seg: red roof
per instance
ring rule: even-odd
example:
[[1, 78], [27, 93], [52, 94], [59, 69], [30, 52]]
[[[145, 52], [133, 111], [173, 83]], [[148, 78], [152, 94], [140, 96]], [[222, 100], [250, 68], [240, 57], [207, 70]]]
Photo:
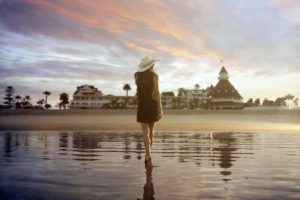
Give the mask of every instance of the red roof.
[[212, 99], [219, 98], [231, 98], [238, 99], [238, 100], [242, 99], [242, 97], [239, 93], [229, 81], [230, 80], [219, 80], [219, 81], [215, 87], [213, 89], [210, 94], [211, 94]]
[[224, 73], [228, 74], [228, 73], [224, 66], [221, 68], [221, 70], [219, 74]]
[[97, 94], [95, 93], [100, 92], [100, 93], [102, 92], [98, 91], [98, 88], [97, 88], [92, 85], [81, 85], [83, 86], [78, 86], [77, 89], [74, 94], [75, 95], [81, 90], [79, 89], [83, 89], [82, 88], [87, 86], [88, 87], [92, 90], [92, 94]]

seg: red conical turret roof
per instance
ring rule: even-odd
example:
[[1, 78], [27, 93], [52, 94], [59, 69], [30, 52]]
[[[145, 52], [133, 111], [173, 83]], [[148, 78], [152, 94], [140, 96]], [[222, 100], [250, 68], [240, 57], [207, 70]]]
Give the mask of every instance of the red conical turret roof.
[[224, 66], [222, 66], [221, 71], [220, 70], [219, 74], [225, 73], [228, 74], [228, 73]]

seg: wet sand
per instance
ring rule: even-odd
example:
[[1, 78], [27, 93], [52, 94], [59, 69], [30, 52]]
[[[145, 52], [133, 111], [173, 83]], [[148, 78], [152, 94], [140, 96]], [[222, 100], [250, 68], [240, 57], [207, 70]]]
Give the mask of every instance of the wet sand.
[[300, 199], [300, 181], [299, 164], [300, 133], [283, 133], [227, 132], [159, 132], [155, 134], [152, 151], [154, 169], [145, 169], [144, 158], [143, 136], [140, 132], [126, 131], [0, 131], [0, 199], [10, 200], [23, 199], [41, 199], [50, 200], [54, 199], [67, 200], [74, 199], [78, 200], [111, 199], [143, 199], [147, 200], [160, 199], [166, 200], [233, 199], [251, 200], [256, 199]]
[[[194, 111], [186, 111], [166, 110], [164, 116], [156, 126], [157, 130], [166, 131], [273, 131], [300, 131], [300, 110], [248, 111], [243, 110], [231, 111], [204, 111], [200, 110]], [[36, 110], [32, 111], [26, 110], [21, 111], [17, 110], [4, 111], [0, 111], [0, 130], [88, 130], [140, 130], [140, 125], [136, 121], [136, 110], [65, 110], [67, 111], [51, 110], [47, 111], [43, 110]]]

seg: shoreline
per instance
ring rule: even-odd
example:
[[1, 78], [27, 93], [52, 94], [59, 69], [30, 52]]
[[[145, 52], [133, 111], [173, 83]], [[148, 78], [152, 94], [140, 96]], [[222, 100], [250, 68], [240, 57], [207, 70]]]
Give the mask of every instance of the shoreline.
[[[244, 132], [293, 132], [300, 132], [300, 110], [270, 110], [266, 111], [232, 110], [220, 110], [216, 111], [198, 110], [164, 110], [165, 115], [156, 125], [156, 131], [207, 131], [221, 131]], [[85, 131], [99, 130], [114, 131], [118, 130], [131, 131], [140, 131], [140, 124], [136, 122], [136, 110], [47, 110], [0, 110], [0, 131], [39, 131], [43, 130], [48, 131]]]
[[[135, 109], [71, 109], [63, 110], [53, 109], [49, 110], [29, 109], [0, 109], [0, 116], [7, 115], [72, 115], [76, 114], [87, 115], [95, 114], [93, 115], [110, 114], [136, 114], [137, 110]], [[273, 115], [279, 114], [300, 115], [300, 109], [286, 109], [278, 110], [280, 109], [260, 110], [247, 110], [243, 109], [223, 110], [207, 110], [203, 109], [195, 110], [164, 109], [164, 114], [177, 114], [184, 115], [189, 114], [187, 115], [194, 114], [221, 114], [219, 115], [226, 114], [275, 114]]]

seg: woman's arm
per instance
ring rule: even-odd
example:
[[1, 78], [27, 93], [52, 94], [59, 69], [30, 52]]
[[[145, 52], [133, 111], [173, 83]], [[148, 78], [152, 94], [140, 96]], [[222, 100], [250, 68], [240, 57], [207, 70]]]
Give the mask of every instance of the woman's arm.
[[136, 72], [134, 75], [136, 86], [138, 83], [138, 76]]
[[162, 107], [161, 98], [159, 90], [159, 78], [157, 74], [155, 74], [154, 79], [154, 88], [153, 95], [154, 93], [153, 97], [157, 100], [159, 106], [158, 107], [159, 111], [158, 109], [160, 115], [162, 116], [163, 112], [162, 111]]

